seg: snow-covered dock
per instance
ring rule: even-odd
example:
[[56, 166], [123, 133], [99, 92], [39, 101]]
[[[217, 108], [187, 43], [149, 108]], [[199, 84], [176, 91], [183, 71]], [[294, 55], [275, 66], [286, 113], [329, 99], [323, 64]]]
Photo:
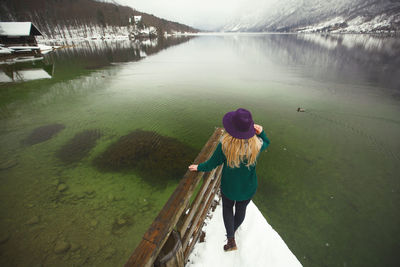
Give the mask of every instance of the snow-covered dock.
[[253, 202], [251, 201], [248, 206], [245, 220], [236, 233], [235, 237], [238, 249], [237, 251], [224, 252], [223, 245], [226, 243], [225, 232], [222, 215], [222, 205], [218, 205], [216, 209], [212, 214], [211, 219], [206, 220], [206, 224], [203, 229], [206, 233], [205, 242], [196, 244], [185, 267], [245, 267], [249, 266], [254, 267], [293, 267], [302, 266], [296, 257], [291, 251], [276, 231], [271, 227]]

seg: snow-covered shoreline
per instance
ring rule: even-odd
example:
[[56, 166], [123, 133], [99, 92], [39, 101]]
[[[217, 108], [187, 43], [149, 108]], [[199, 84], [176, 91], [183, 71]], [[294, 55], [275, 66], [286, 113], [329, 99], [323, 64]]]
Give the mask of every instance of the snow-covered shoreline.
[[[41, 43], [66, 43], [74, 41], [108, 40], [139, 40], [152, 38], [156, 38], [160, 36], [155, 27], [151, 26], [138, 30], [131, 26], [114, 26], [108, 25], [104, 26], [98, 25], [85, 25], [69, 26], [63, 26], [57, 25], [50, 29], [48, 24], [48, 28], [43, 32], [51, 32], [51, 34], [43, 34], [45, 35], [36, 37], [37, 41]], [[165, 32], [163, 36], [166, 38], [170, 37], [190, 35], [194, 33], [184, 32], [177, 32], [175, 31], [170, 33]]]
[[396, 15], [389, 16], [382, 14], [377, 16], [372, 19], [370, 19], [365, 16], [358, 16], [351, 19], [347, 19], [343, 17], [339, 16], [335, 18], [331, 19], [327, 21], [305, 27], [297, 30], [297, 32], [302, 33], [317, 33], [321, 32], [338, 33], [396, 33], [396, 30], [390, 30], [392, 22], [398, 22], [398, 19]]
[[253, 202], [251, 201], [247, 209], [245, 220], [236, 233], [236, 242], [239, 250], [228, 252], [224, 252], [223, 247], [226, 241], [225, 232], [222, 215], [222, 205], [218, 205], [211, 218], [206, 220], [206, 225], [203, 229], [206, 233], [205, 242], [196, 244], [194, 249], [190, 256], [186, 267], [245, 267], [249, 266], [254, 267], [289, 267], [302, 266], [296, 257], [291, 251], [276, 231], [271, 227]]

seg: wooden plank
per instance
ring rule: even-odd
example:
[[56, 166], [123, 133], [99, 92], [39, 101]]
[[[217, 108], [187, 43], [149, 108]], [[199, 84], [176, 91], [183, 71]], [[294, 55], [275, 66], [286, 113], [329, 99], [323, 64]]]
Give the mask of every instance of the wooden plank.
[[197, 194], [195, 199], [190, 208], [189, 214], [185, 216], [185, 218], [182, 224], [178, 229], [178, 231], [182, 237], [184, 236], [189, 225], [194, 215], [197, 211], [197, 210], [206, 191], [215, 174], [216, 170], [217, 169], [214, 169], [207, 178], [205, 178], [201, 188]]
[[[215, 197], [216, 192], [217, 193], [220, 186], [221, 179], [222, 167], [217, 174], [216, 179], [217, 177], [217, 180], [214, 187], [214, 191], [212, 195], [208, 201], [205, 208], [204, 208], [203, 212], [200, 217], [201, 217], [198, 224], [195, 228], [195, 230], [193, 234], [193, 239], [191, 243], [187, 245], [184, 249], [184, 259], [186, 263], [188, 259], [190, 254], [198, 240], [202, 231], [202, 228], [204, 224], [204, 221], [210, 209]], [[183, 248], [183, 243], [182, 246]]]
[[[191, 204], [190, 201], [189, 201], [184, 209], [184, 211], [180, 217], [176, 225], [175, 229], [177, 229], [181, 236], [185, 235], [180, 231], [183, 229], [183, 225], [186, 221], [189, 215], [190, 211], [192, 211], [193, 208], [194, 200]], [[205, 183], [209, 183], [212, 179], [210, 179], [211, 176], [215, 174], [215, 170], [210, 171], [212, 172], [205, 172], [203, 175], [203, 182], [202, 187], [196, 195], [196, 200]], [[190, 221], [189, 219], [189, 223], [190, 225]]]
[[176, 253], [174, 259], [164, 265], [164, 267], [184, 267], [185, 265], [184, 259], [183, 256], [183, 251], [181, 246]]
[[153, 264], [146, 260], [151, 256], [153, 252], [156, 248], [155, 244], [150, 242], [146, 240], [142, 240], [142, 241], [138, 246], [134, 252], [130, 257], [124, 266], [124, 267], [139, 266], [147, 267], [151, 267], [152, 265]]
[[[217, 173], [215, 186], [213, 188], [213, 192], [209, 198], [205, 207], [202, 214], [201, 215], [196, 226], [197, 227], [193, 227], [195, 231], [193, 234], [193, 239], [191, 243], [184, 249], [184, 259], [186, 263], [188, 259], [190, 254], [193, 249], [195, 244], [196, 244], [201, 232], [202, 227], [204, 223], [204, 221], [207, 215], [213, 201], [216, 193], [218, 190], [221, 178], [221, 175], [222, 167]], [[183, 244], [182, 242], [182, 247], [184, 247]]]
[[162, 267], [184, 267], [184, 263], [183, 252], [181, 243], [179, 233], [172, 231], [167, 241], [164, 246], [161, 250], [159, 255], [158, 255], [154, 265]]
[[214, 189], [214, 188], [219, 179], [220, 174], [223, 167], [222, 165], [216, 168], [216, 175], [212, 182], [210, 186], [208, 186], [207, 190], [201, 200], [200, 205], [204, 207], [205, 208], [201, 209], [198, 209], [194, 218], [192, 222], [192, 226], [190, 228], [186, 233], [182, 239], [182, 245], [185, 249], [187, 245], [195, 229], [194, 230], [195, 227], [201, 219], [201, 214], [205, 211], [203, 210], [208, 208], [203, 206], [208, 202], [209, 199], [214, 197], [215, 193], [213, 195]]
[[[170, 233], [176, 224], [189, 202], [190, 198], [201, 179], [204, 173], [200, 173], [187, 171], [183, 178], [176, 189], [153, 222], [143, 237], [143, 240], [135, 250], [126, 264], [125, 267], [136, 266], [151, 266], [154, 262], [159, 252], [166, 241]], [[202, 162], [208, 159], [214, 151], [224, 130], [218, 127], [215, 131], [194, 161], [196, 163]], [[152, 251], [142, 251], [143, 248], [148, 248], [143, 244], [148, 242], [153, 243], [154, 247]]]

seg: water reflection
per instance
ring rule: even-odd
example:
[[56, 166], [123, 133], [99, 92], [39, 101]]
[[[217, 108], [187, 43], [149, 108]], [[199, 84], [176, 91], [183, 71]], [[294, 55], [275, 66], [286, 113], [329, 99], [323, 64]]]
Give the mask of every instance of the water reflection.
[[[194, 37], [181, 36], [183, 37], [173, 37], [165, 39], [146, 39], [133, 41], [129, 40], [73, 41], [63, 43], [62, 48], [54, 52], [39, 58], [19, 58], [9, 62], [5, 61], [0, 63], [0, 83], [4, 83], [23, 82], [41, 79], [50, 79], [55, 75], [66, 71], [62, 68], [66, 65], [71, 69], [71, 64], [75, 65], [73, 68], [81, 67], [88, 70], [96, 69], [112, 65], [114, 63], [137, 61], [171, 46], [174, 46], [187, 41]], [[60, 64], [60, 70], [54, 68], [55, 63]]]
[[0, 83], [21, 82], [42, 79], [49, 79], [53, 77], [54, 71], [54, 64], [45, 62], [42, 58], [36, 58], [34, 59], [26, 59], [28, 60], [21, 59], [15, 62], [11, 63], [4, 63], [0, 65]]
[[378, 51], [383, 54], [395, 55], [399, 50], [399, 42], [398, 38], [393, 37], [389, 36], [375, 35], [344, 34], [337, 35], [331, 34], [327, 35], [321, 34], [322, 35], [314, 34], [304, 34], [302, 35], [298, 35], [299, 38], [315, 43], [316, 43], [329, 49], [335, 49], [339, 46], [344, 46], [347, 48], [352, 49], [357, 48], [369, 52]]
[[328, 35], [301, 34], [297, 35], [267, 35], [230, 38], [239, 53], [247, 58], [251, 56], [255, 62], [266, 62], [271, 61], [276, 65], [291, 69], [297, 74], [300, 70], [305, 76], [319, 81], [338, 82], [345, 82], [366, 85], [375, 86], [379, 89], [386, 88], [395, 97], [400, 97], [400, 67], [400, 56], [400, 42], [400, 38], [370, 35], [358, 35], [354, 34], [342, 35]]
[[[97, 72], [98, 69], [110, 66], [117, 63], [138, 61], [146, 57], [173, 46], [189, 41], [192, 37], [181, 36], [162, 39], [144, 39], [140, 41], [122, 40], [114, 41], [110, 40], [98, 41], [91, 41], [67, 42], [63, 44], [62, 48], [57, 50], [53, 53], [46, 54], [44, 58], [28, 59], [19, 59], [16, 61], [0, 64], [0, 118], [9, 118], [16, 111], [8, 106], [18, 99], [27, 101], [24, 106], [35, 104], [46, 105], [52, 103], [55, 99], [75, 94], [79, 95], [83, 94], [82, 88], [92, 88], [94, 91], [99, 85], [103, 84], [105, 79], [115, 74], [115, 70], [111, 68]], [[40, 82], [35, 84], [35, 90], [29, 89], [30, 85], [26, 86], [22, 86], [21, 82], [28, 82], [40, 79]]]
[[108, 40], [100, 41], [85, 41], [65, 43], [64, 48], [59, 50], [55, 53], [50, 54], [47, 59], [54, 62], [70, 62], [72, 61], [81, 63], [85, 69], [95, 69], [108, 66], [114, 63], [136, 61], [140, 60], [148, 56], [156, 53], [171, 46], [178, 45], [191, 39], [193, 37], [188, 37], [184, 37], [163, 39], [147, 39], [139, 41], [124, 40], [112, 41]]

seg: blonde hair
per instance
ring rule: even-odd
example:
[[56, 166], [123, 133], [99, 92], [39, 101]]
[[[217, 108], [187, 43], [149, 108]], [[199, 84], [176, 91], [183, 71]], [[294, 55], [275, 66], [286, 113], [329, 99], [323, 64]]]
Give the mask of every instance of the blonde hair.
[[255, 165], [258, 153], [260, 150], [262, 144], [256, 135], [248, 139], [240, 139], [233, 137], [230, 134], [226, 133], [223, 136], [221, 141], [222, 145], [222, 150], [226, 157], [227, 161], [227, 165], [232, 168], [238, 168], [242, 162], [248, 167]]

